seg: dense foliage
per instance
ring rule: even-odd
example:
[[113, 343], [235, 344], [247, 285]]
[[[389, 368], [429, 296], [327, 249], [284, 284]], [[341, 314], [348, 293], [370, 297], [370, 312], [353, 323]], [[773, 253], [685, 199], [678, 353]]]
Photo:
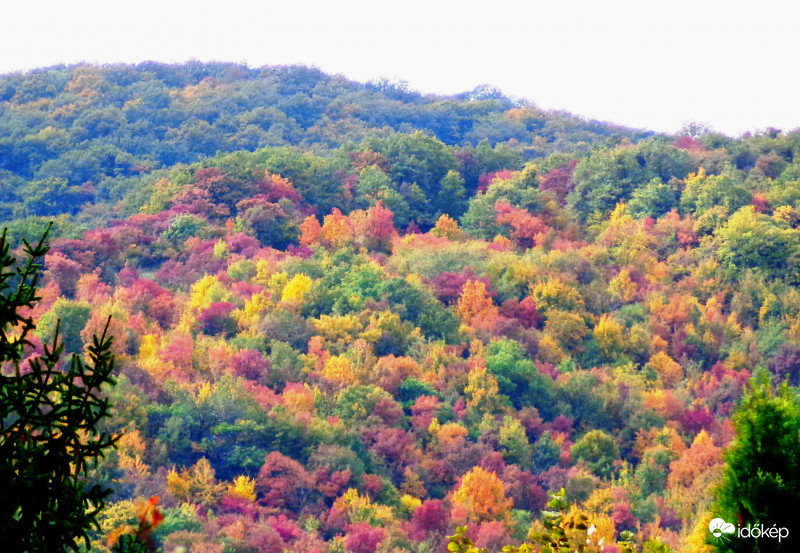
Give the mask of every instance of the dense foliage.
[[[57, 237], [47, 257], [41, 300], [29, 314], [38, 325], [34, 346], [51, 336], [57, 319], [67, 349], [81, 354], [110, 318], [118, 384], [109, 394], [116, 411], [102, 430], [120, 434], [119, 447], [90, 476], [116, 491], [93, 544], [103, 551], [106, 533], [137, 520], [136, 500], [159, 496], [164, 519], [152, 531], [153, 542], [165, 551], [215, 552], [384, 553], [445, 551], [449, 534], [494, 552], [544, 533], [542, 513], [549, 495], [563, 489], [564, 519], [594, 525], [592, 540], [606, 551], [708, 551], [708, 520], [718, 510], [712, 490], [752, 466], [735, 462], [753, 454], [734, 435], [760, 431], [759, 415], [733, 414], [753, 373], [771, 387], [787, 381], [779, 408], [790, 413], [800, 381], [800, 133], [771, 130], [734, 139], [711, 132], [654, 135], [550, 113], [486, 90], [449, 98], [423, 96], [386, 82], [361, 85], [305, 68], [248, 68], [224, 64], [62, 67], [0, 78], [0, 177], [6, 200], [4, 215], [15, 237], [31, 235], [44, 218], [54, 218]], [[764, 414], [760, 393], [743, 403]]]
[[[455, 155], [459, 155], [462, 174], [473, 187], [483, 164], [501, 169], [512, 163], [558, 151], [587, 150], [592, 142], [643, 137], [644, 133], [517, 104], [486, 86], [455, 97], [421, 96], [401, 83], [375, 82], [363, 85], [307, 67], [268, 67], [253, 69], [241, 65], [192, 63], [176, 66], [148, 62], [133, 66], [63, 66], [0, 77], [0, 187], [4, 216], [75, 214], [85, 202], [117, 202], [137, 176], [225, 152], [274, 147], [284, 176], [296, 181], [294, 171], [312, 172], [316, 186], [333, 191], [330, 180], [341, 167], [332, 160], [298, 155], [305, 152], [341, 149], [341, 154], [353, 153], [352, 143], [365, 141], [371, 155], [361, 157], [361, 169], [391, 160], [391, 175], [397, 183], [415, 183], [428, 193], [457, 165]], [[437, 138], [410, 137], [416, 130]], [[315, 205], [325, 198], [306, 196]], [[326, 214], [331, 206], [323, 202]]]

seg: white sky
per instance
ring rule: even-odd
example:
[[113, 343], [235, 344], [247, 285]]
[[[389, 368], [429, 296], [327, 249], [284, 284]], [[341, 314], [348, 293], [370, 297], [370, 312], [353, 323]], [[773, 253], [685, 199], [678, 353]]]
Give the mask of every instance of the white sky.
[[769, 0], [736, 1], [698, 0], [593, 0], [493, 0], [475, 1], [426, 0], [255, 1], [241, 0], [0, 0], [0, 73], [78, 61], [115, 62], [210, 60], [245, 62], [251, 66], [302, 63], [361, 81], [383, 77], [407, 81], [413, 89], [446, 94], [467, 91], [484, 82], [548, 109], [560, 109], [621, 124], [675, 132], [687, 121], [700, 121], [731, 135], [772, 126], [788, 130], [800, 127], [800, 2]]

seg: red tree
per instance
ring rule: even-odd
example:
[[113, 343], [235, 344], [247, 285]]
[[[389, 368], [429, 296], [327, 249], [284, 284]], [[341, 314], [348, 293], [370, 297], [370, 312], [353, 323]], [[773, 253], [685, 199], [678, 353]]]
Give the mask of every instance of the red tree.
[[348, 551], [352, 553], [374, 553], [377, 549], [378, 545], [383, 541], [386, 533], [384, 529], [370, 526], [366, 521], [361, 523], [351, 524], [347, 526], [347, 536], [345, 539], [345, 545]]
[[259, 471], [256, 481], [256, 492], [261, 504], [272, 507], [283, 507], [297, 512], [304, 501], [309, 489], [313, 486], [311, 477], [300, 463], [278, 452], [273, 451], [266, 456], [264, 463]]

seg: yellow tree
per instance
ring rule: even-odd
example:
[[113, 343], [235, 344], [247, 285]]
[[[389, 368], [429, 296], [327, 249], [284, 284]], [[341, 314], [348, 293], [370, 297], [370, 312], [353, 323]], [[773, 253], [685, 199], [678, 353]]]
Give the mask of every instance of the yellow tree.
[[234, 310], [232, 314], [237, 323], [245, 336], [253, 337], [258, 335], [258, 326], [267, 310], [274, 306], [266, 291], [253, 294], [250, 298], [245, 300], [243, 308]]
[[620, 299], [625, 302], [630, 302], [634, 300], [634, 296], [638, 289], [637, 285], [630, 277], [630, 273], [628, 269], [624, 267], [617, 276], [611, 279], [608, 288], [608, 292], [613, 296]]
[[468, 397], [467, 404], [469, 410], [480, 415], [487, 413], [494, 413], [500, 410], [499, 386], [496, 377], [488, 371], [485, 366], [485, 362], [479, 358], [481, 363], [474, 366], [468, 375], [468, 383], [464, 391]]
[[367, 522], [375, 526], [391, 525], [394, 520], [394, 515], [390, 507], [376, 503], [373, 503], [369, 497], [365, 495], [360, 495], [357, 489], [351, 488], [336, 500], [332, 507], [332, 511], [343, 513], [351, 523]]
[[117, 446], [119, 461], [119, 467], [125, 472], [120, 481], [125, 484], [131, 484], [138, 486], [144, 483], [151, 473], [149, 465], [145, 463], [142, 458], [145, 453], [146, 446], [138, 430], [125, 431], [121, 436]]
[[334, 383], [340, 387], [344, 387], [356, 383], [356, 378], [351, 361], [345, 355], [338, 355], [329, 358], [325, 363], [322, 374], [328, 380]]
[[255, 501], [256, 497], [255, 488], [255, 480], [249, 477], [242, 475], [235, 478], [232, 484], [228, 486], [227, 491], [228, 495], [248, 500], [249, 501]]
[[188, 304], [189, 309], [196, 311], [209, 307], [212, 303], [231, 300], [232, 296], [215, 276], [210, 275], [206, 275], [192, 285], [190, 297]]
[[206, 275], [192, 285], [189, 300], [186, 305], [185, 309], [181, 315], [177, 328], [184, 332], [191, 332], [197, 316], [202, 310], [207, 308], [213, 303], [232, 300], [233, 296], [215, 276], [210, 275]]
[[333, 208], [331, 214], [325, 216], [322, 229], [324, 238], [335, 248], [340, 248], [353, 242], [354, 236], [354, 231], [348, 217], [342, 214], [338, 208]]
[[430, 232], [433, 236], [444, 237], [454, 241], [463, 236], [463, 232], [459, 228], [457, 222], [447, 214], [443, 214], [438, 219], [434, 227]]
[[609, 358], [613, 358], [622, 353], [625, 348], [624, 327], [613, 318], [606, 314], [604, 314], [594, 328], [594, 337], [604, 354]]
[[649, 364], [659, 376], [664, 386], [668, 388], [673, 388], [684, 378], [684, 369], [665, 352], [661, 351], [653, 355], [650, 359]]
[[290, 412], [297, 413], [313, 413], [315, 409], [315, 391], [307, 383], [299, 384], [295, 383], [286, 386], [282, 394], [283, 404]]
[[574, 288], [568, 285], [556, 278], [551, 278], [546, 281], [533, 285], [531, 291], [538, 310], [544, 312], [553, 309], [568, 311], [582, 311], [585, 306], [584, 301], [579, 292]]
[[434, 418], [428, 430], [436, 435], [436, 444], [437, 448], [443, 451], [455, 451], [464, 446], [468, 435], [468, 430], [462, 424], [454, 422], [449, 422], [439, 426], [438, 420]]
[[486, 289], [486, 284], [482, 281], [469, 279], [463, 286], [461, 295], [457, 304], [457, 312], [461, 319], [465, 324], [469, 324], [476, 316], [497, 315], [497, 309], [488, 295]]
[[313, 283], [312, 279], [308, 276], [302, 273], [298, 273], [289, 281], [283, 289], [281, 297], [281, 302], [286, 304], [297, 305], [301, 303], [306, 293], [310, 290]]
[[476, 466], [463, 476], [459, 487], [452, 497], [453, 515], [456, 519], [466, 516], [468, 521], [477, 523], [497, 520], [508, 521], [514, 500], [506, 497], [504, 483], [494, 472], [488, 472], [480, 466]]
[[189, 470], [184, 469], [179, 473], [173, 468], [167, 475], [167, 485], [168, 491], [180, 500], [202, 504], [208, 506], [215, 504], [225, 489], [225, 485], [216, 481], [215, 471], [208, 460], [204, 456]]
[[138, 359], [139, 366], [151, 374], [158, 375], [162, 372], [162, 362], [159, 356], [161, 345], [161, 341], [157, 335], [153, 334], [145, 334], [140, 341], [140, 349]]
[[348, 313], [344, 315], [329, 315], [323, 314], [317, 319], [310, 319], [311, 322], [325, 341], [323, 345], [337, 353], [343, 352], [356, 338], [364, 329], [364, 325], [356, 315]]

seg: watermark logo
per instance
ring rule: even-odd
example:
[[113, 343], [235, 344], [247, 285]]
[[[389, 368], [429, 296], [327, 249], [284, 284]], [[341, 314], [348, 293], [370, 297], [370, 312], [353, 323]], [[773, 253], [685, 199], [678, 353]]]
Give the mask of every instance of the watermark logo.
[[788, 528], [782, 527], [780, 528], [775, 525], [771, 527], [766, 527], [761, 524], [748, 524], [747, 526], [739, 527], [720, 518], [714, 518], [709, 523], [709, 530], [717, 544], [722, 544], [730, 541], [733, 536], [746, 539], [750, 538], [755, 539], [763, 538], [778, 539], [779, 542], [788, 537], [789, 533]]
[[719, 543], [724, 543], [730, 540], [732, 535], [736, 533], [736, 526], [731, 523], [727, 523], [723, 518], [715, 518], [709, 522], [709, 530], [714, 538]]

